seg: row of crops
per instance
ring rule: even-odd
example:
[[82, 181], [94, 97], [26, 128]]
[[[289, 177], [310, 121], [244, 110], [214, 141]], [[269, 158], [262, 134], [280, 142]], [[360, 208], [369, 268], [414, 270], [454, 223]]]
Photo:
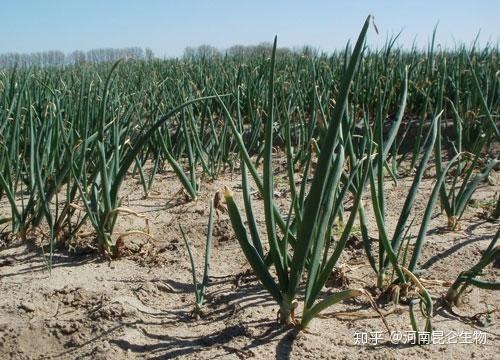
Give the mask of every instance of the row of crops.
[[[364, 47], [371, 18], [367, 19], [356, 43], [333, 55], [311, 56], [271, 52], [268, 56], [229, 57], [212, 59], [135, 61], [53, 68], [10, 69], [0, 71], [0, 200], [7, 210], [0, 220], [2, 233], [24, 239], [36, 229], [45, 229], [49, 260], [56, 246], [74, 241], [84, 229], [92, 228], [96, 243], [106, 254], [115, 255], [118, 235], [114, 230], [118, 216], [135, 212], [123, 205], [120, 190], [124, 178], [132, 174], [140, 179], [145, 197], [149, 194], [157, 172], [166, 166], [172, 169], [191, 200], [196, 201], [201, 181], [216, 179], [225, 169], [240, 169], [244, 208], [239, 208], [230, 189], [224, 191], [232, 226], [244, 253], [259, 280], [279, 305], [281, 322], [298, 323], [294, 313], [303, 288], [303, 312], [300, 323], [303, 328], [323, 309], [344, 299], [370, 294], [358, 289], [346, 290], [324, 297], [321, 290], [343, 252], [355, 223], [360, 225], [365, 252], [381, 290], [391, 286], [397, 299], [408, 298], [413, 329], [419, 330], [416, 312], [419, 308], [425, 319], [425, 331], [431, 331], [432, 300], [419, 279], [419, 259], [433, 211], [440, 206], [448, 217], [450, 230], [456, 229], [474, 191], [498, 166], [500, 83], [498, 48], [489, 46], [482, 48], [460, 46], [443, 52], [431, 42], [427, 50], [404, 51], [391, 40], [379, 51]], [[467, 285], [497, 290], [500, 284], [480, 280], [481, 271], [498, 256], [498, 231], [478, 265], [462, 273], [448, 293], [449, 303], [457, 303]], [[414, 177], [395, 229], [389, 229], [384, 212], [384, 186], [387, 177], [395, 180], [403, 175]], [[272, 150], [277, 146], [286, 152], [290, 209], [282, 214], [274, 199]], [[410, 216], [425, 171], [435, 167], [435, 184], [422, 217]], [[256, 225], [249, 182], [253, 182], [264, 200], [265, 229]], [[370, 195], [378, 234], [369, 234], [362, 195]], [[418, 236], [409, 243], [409, 226], [418, 226]], [[497, 198], [492, 218], [499, 216], [500, 202]], [[370, 235], [379, 238], [376, 252]], [[203, 299], [203, 291], [196, 296]]]

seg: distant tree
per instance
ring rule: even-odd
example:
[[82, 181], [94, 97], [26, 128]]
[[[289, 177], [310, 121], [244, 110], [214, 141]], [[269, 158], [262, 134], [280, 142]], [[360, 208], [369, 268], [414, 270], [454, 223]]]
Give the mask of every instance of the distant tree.
[[211, 59], [216, 58], [221, 56], [221, 55], [220, 51], [216, 48], [212, 46], [208, 45], [200, 45], [197, 49], [197, 57], [203, 59]]
[[186, 47], [184, 50], [183, 55], [183, 59], [186, 60], [194, 60], [196, 51], [195, 52], [195, 48], [191, 47]]
[[222, 57], [222, 53], [216, 48], [210, 45], [203, 44], [197, 47], [186, 47], [183, 54], [183, 60], [207, 60]]
[[86, 63], [86, 57], [85, 52], [84, 52], [80, 50], [76, 50], [69, 54], [67, 58], [67, 62], [70, 64], [80, 65]]
[[319, 51], [318, 49], [308, 45], [306, 45], [296, 49], [298, 50], [294, 51], [300, 55], [308, 57], [315, 57], [319, 56]]
[[233, 45], [235, 46], [231, 46], [226, 52], [226, 53], [228, 56], [237, 57], [243, 57], [247, 55], [247, 47], [243, 45]]
[[154, 58], [154, 54], [153, 50], [149, 49], [151, 48], [147, 48], [144, 50], [145, 54], [145, 60], [148, 61], [152, 61]]
[[[227, 56], [239, 58], [256, 57], [270, 57], [272, 50], [272, 44], [268, 42], [264, 42], [257, 45], [250, 45], [246, 46], [242, 45], [235, 45], [227, 49], [226, 54]], [[289, 55], [293, 53], [289, 48], [285, 47], [277, 47], [277, 56], [284, 56]]]

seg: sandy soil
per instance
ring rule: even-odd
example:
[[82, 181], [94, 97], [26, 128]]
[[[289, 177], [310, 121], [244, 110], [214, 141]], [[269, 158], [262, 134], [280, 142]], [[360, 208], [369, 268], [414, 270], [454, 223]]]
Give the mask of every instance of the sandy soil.
[[[126, 238], [127, 251], [121, 259], [110, 261], [82, 247], [76, 252], [61, 250], [54, 253], [53, 268], [50, 274], [41, 250], [35, 240], [24, 243], [2, 239], [0, 251], [0, 358], [5, 359], [164, 359], [168, 358], [205, 359], [287, 358], [300, 359], [418, 359], [422, 358], [493, 359], [500, 351], [500, 327], [498, 310], [488, 317], [480, 314], [500, 307], [499, 292], [474, 289], [466, 296], [466, 304], [452, 314], [440, 305], [442, 296], [459, 272], [473, 265], [480, 257], [499, 225], [484, 218], [485, 208], [500, 189], [500, 173], [493, 174], [493, 184], [482, 184], [464, 217], [461, 231], [446, 232], [446, 217], [436, 208], [420, 267], [428, 270], [423, 279], [435, 302], [434, 327], [439, 331], [461, 334], [480, 332], [487, 336], [486, 344], [393, 345], [383, 324], [364, 299], [353, 300], [330, 308], [319, 318], [313, 320], [306, 333], [276, 323], [277, 306], [252, 275], [235, 238], [227, 214], [221, 212], [216, 219], [209, 285], [203, 317], [197, 320], [190, 316], [194, 301], [193, 287], [187, 254], [177, 224], [182, 223], [193, 247], [198, 268], [202, 268], [209, 198], [224, 185], [233, 187], [237, 200], [241, 202], [240, 174], [224, 174], [215, 182], [203, 182], [199, 200], [187, 203], [179, 192], [181, 186], [171, 171], [157, 175], [152, 196], [143, 200], [142, 188], [135, 179], [127, 179], [123, 188], [127, 206], [147, 217], [153, 241], [137, 234]], [[373, 288], [376, 282], [355, 232], [341, 260], [344, 277], [351, 287]], [[387, 180], [387, 218], [394, 226], [411, 183], [410, 177], [399, 180], [397, 185]], [[411, 331], [407, 306], [401, 306], [401, 311], [385, 316], [392, 331]], [[144, 220], [125, 214], [119, 218], [117, 234], [131, 230], [145, 230]], [[434, 182], [430, 176], [424, 183], [416, 204], [415, 215], [421, 216]], [[383, 333], [379, 343], [356, 344], [355, 332], [368, 332], [369, 338], [379, 331]], [[281, 206], [287, 207], [286, 195], [278, 190], [287, 180], [282, 168], [275, 177]], [[498, 264], [488, 268], [488, 278], [499, 280]], [[376, 237], [374, 219], [368, 211], [372, 236]], [[368, 315], [363, 319], [350, 318], [344, 312]], [[332, 281], [328, 292], [340, 287], [339, 281]], [[261, 214], [258, 222], [263, 226]], [[370, 208], [367, 197], [366, 208]]]

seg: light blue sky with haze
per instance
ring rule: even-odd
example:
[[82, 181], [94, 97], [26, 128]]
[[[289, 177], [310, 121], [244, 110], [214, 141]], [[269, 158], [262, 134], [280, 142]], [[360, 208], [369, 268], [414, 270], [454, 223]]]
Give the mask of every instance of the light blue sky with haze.
[[150, 47], [158, 57], [181, 55], [185, 47], [207, 44], [224, 49], [236, 44], [248, 45], [271, 40], [278, 34], [278, 45], [290, 47], [308, 45], [328, 51], [344, 47], [348, 39], [356, 38], [366, 16], [372, 13], [380, 32], [379, 36], [372, 29], [367, 42], [370, 47], [380, 47], [387, 37], [402, 30], [398, 43], [409, 48], [415, 39], [418, 47], [426, 47], [434, 27], [439, 22], [436, 40], [444, 46], [453, 47], [455, 43], [465, 43], [469, 45], [480, 31], [480, 45], [489, 42], [498, 47], [500, 34], [500, 0], [449, 0], [391, 1], [387, 0], [317, 1], [294, 1], [180, 0], [16, 0], [0, 0], [2, 7], [0, 53], [15, 52], [25, 53], [49, 50], [61, 50], [65, 52], [104, 47], [120, 48], [133, 46]]

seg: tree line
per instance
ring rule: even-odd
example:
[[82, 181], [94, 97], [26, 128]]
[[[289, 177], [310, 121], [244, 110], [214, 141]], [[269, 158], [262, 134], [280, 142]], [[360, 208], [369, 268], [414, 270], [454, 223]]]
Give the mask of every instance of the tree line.
[[[183, 54], [183, 59], [188, 61], [193, 60], [199, 60], [219, 58], [226, 56], [240, 58], [270, 56], [272, 49], [272, 44], [268, 42], [263, 42], [256, 45], [234, 45], [225, 50], [221, 50], [213, 46], [204, 44], [196, 47], [186, 47]], [[281, 47], [277, 48], [277, 55], [285, 55], [296, 54], [308, 56], [316, 56], [320, 55], [319, 50], [310, 46], [305, 46], [292, 49], [285, 47]]]
[[19, 53], [12, 53], [0, 54], [0, 68], [25, 67], [43, 67], [54, 66], [77, 65], [88, 63], [93, 64], [116, 61], [121, 58], [129, 59], [146, 60], [148, 61], [154, 59], [154, 54], [152, 50], [148, 48], [134, 47], [126, 48], [104, 48], [92, 49], [87, 51], [77, 50], [67, 54], [61, 51], [55, 50], [41, 52], [37, 52], [25, 54]]
[[[27, 67], [39, 67], [60, 66], [90, 64], [96, 64], [110, 62], [114, 62], [121, 58], [149, 61], [153, 60], [156, 56], [150, 48], [132, 47], [127, 48], [99, 48], [86, 51], [76, 50], [70, 53], [66, 53], [57, 50], [29, 53], [10, 53], [0, 54], [0, 68]], [[272, 49], [272, 43], [264, 42], [257, 45], [235, 45], [225, 50], [221, 50], [211, 45], [202, 45], [195, 47], [186, 47], [181, 58], [186, 61], [205, 60], [219, 58], [226, 56], [240, 58], [270, 56]], [[303, 47], [291, 49], [286, 47], [281, 47], [277, 49], [277, 54], [282, 55], [297, 54], [309, 56], [319, 56], [319, 50], [309, 46], [303, 46]]]

